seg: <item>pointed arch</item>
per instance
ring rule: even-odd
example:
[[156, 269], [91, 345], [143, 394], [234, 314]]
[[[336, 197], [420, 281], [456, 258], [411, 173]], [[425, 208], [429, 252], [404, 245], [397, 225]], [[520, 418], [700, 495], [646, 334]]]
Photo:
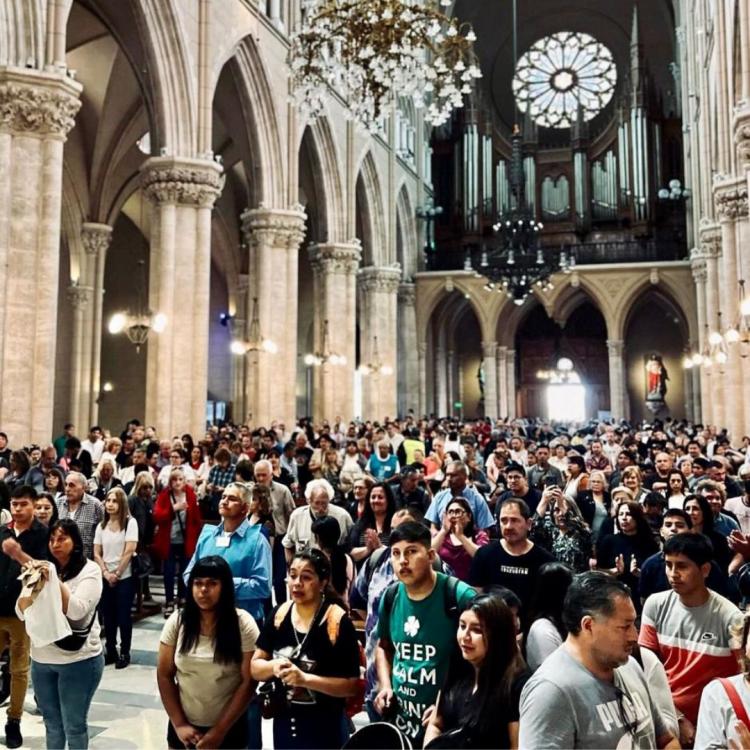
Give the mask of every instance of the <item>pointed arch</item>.
[[362, 261], [364, 266], [382, 266], [389, 265], [396, 260], [389, 256], [383, 197], [380, 181], [372, 154], [369, 150], [363, 158], [358, 174], [356, 185], [356, 199], [357, 223], [362, 245]]
[[402, 184], [397, 194], [397, 203], [396, 207], [397, 225], [396, 259], [401, 266], [404, 279], [411, 279], [418, 270], [418, 259], [419, 255], [418, 238], [415, 211], [406, 184]]

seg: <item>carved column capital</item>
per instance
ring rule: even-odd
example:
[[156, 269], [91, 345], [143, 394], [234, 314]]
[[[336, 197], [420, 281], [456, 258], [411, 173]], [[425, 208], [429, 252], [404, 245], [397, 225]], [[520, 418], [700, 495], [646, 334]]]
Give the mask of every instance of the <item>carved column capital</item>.
[[308, 247], [311, 263], [314, 273], [323, 275], [334, 274], [341, 274], [346, 275], [356, 273], [361, 255], [361, 247], [358, 241], [345, 244], [341, 243], [313, 244]]
[[79, 97], [82, 86], [71, 79], [39, 71], [32, 71], [9, 68], [4, 68], [0, 73], [0, 131], [26, 135], [31, 134], [64, 140], [74, 125], [76, 115], [81, 105]]
[[746, 170], [750, 170], [750, 106], [746, 105], [736, 112], [734, 118], [734, 139], [738, 160], [740, 167]]
[[168, 204], [211, 208], [223, 187], [222, 167], [213, 161], [197, 159], [186, 159], [171, 157], [152, 157], [145, 162], [141, 168], [141, 185], [147, 199], [156, 204]]
[[713, 222], [703, 219], [700, 223], [700, 247], [701, 253], [704, 259], [714, 259], [720, 256], [721, 252], [721, 229], [719, 225]]
[[412, 283], [401, 283], [398, 287], [398, 303], [407, 307], [414, 307], [416, 303], [416, 286]]
[[380, 292], [390, 294], [395, 294], [398, 290], [402, 275], [399, 265], [388, 267], [378, 267], [372, 266], [360, 269], [358, 275], [358, 286], [361, 292]]
[[498, 351], [498, 346], [497, 342], [491, 341], [493, 342], [482, 342], [482, 352], [484, 358], [491, 358], [496, 359]]
[[105, 254], [111, 242], [112, 236], [112, 227], [105, 224], [90, 222], [84, 222], [81, 231], [81, 238], [84, 249], [87, 255], [94, 257]]
[[623, 356], [625, 348], [625, 344], [623, 340], [607, 339], [607, 346], [609, 357], [613, 359], [621, 359]]
[[89, 286], [83, 286], [76, 284], [71, 284], [67, 290], [67, 295], [68, 299], [75, 310], [82, 310], [86, 308], [93, 295], [93, 288]]
[[295, 206], [290, 209], [270, 209], [262, 206], [256, 209], [248, 209], [241, 214], [242, 230], [248, 244], [252, 247], [264, 244], [276, 247], [296, 250], [304, 240], [305, 232], [306, 213], [301, 206]]
[[714, 201], [716, 214], [721, 222], [733, 222], [748, 216], [748, 197], [747, 184], [744, 177], [741, 182], [734, 181], [726, 183], [720, 183], [714, 186]]

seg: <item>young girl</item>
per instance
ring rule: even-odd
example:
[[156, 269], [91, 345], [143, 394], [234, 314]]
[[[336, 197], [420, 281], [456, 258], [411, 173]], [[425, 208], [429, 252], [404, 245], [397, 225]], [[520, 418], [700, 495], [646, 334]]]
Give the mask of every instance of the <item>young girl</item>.
[[214, 748], [242, 748], [247, 746], [247, 708], [253, 693], [250, 665], [259, 629], [248, 613], [235, 607], [234, 588], [231, 569], [223, 557], [209, 556], [198, 561], [191, 570], [184, 609], [173, 613], [165, 624], [160, 638], [157, 678], [160, 694], [169, 719], [167, 742], [169, 748], [199, 747]]
[[424, 747], [518, 748], [519, 709], [520, 693], [529, 675], [517, 646], [514, 617], [507, 605], [497, 595], [485, 594], [475, 598], [469, 608], [461, 614], [457, 634], [460, 655], [453, 656], [443, 687], [438, 697], [437, 707], [430, 720], [425, 737]]
[[[136, 550], [138, 539], [138, 526], [136, 520], [130, 516], [127, 499], [124, 491], [119, 487], [113, 489], [107, 494], [104, 505], [105, 512], [101, 523], [96, 526], [94, 541], [94, 559], [101, 569], [103, 578], [103, 591], [100, 605], [106, 640], [105, 665], [114, 663], [117, 670], [129, 666], [132, 634], [131, 608], [135, 592], [135, 585], [131, 569], [131, 559]], [[116, 642], [118, 628], [120, 633], [120, 652], [118, 657]]]

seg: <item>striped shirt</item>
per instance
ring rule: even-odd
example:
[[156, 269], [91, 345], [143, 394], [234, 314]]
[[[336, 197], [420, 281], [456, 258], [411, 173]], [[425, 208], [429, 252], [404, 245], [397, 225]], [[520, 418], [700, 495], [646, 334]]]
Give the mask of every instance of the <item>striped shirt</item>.
[[651, 595], [645, 602], [642, 617], [639, 644], [655, 652], [664, 665], [676, 708], [695, 725], [703, 688], [715, 678], [732, 676], [739, 673], [738, 652], [732, 648], [730, 627], [742, 621], [742, 613], [733, 603], [711, 590], [705, 604], [697, 607], [685, 607], [675, 592], [671, 590]]

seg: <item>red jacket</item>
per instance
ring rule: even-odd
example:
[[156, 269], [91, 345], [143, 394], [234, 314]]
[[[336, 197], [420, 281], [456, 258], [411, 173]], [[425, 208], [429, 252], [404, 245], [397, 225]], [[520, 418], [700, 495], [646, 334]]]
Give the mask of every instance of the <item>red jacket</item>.
[[[162, 560], [166, 559], [169, 554], [171, 535], [171, 527], [174, 514], [169, 489], [164, 489], [158, 494], [153, 511], [153, 521], [157, 527], [152, 548], [157, 557]], [[185, 487], [187, 505], [185, 522], [184, 535], [185, 554], [188, 559], [193, 555], [203, 524], [202, 519], [195, 492], [189, 485]]]

